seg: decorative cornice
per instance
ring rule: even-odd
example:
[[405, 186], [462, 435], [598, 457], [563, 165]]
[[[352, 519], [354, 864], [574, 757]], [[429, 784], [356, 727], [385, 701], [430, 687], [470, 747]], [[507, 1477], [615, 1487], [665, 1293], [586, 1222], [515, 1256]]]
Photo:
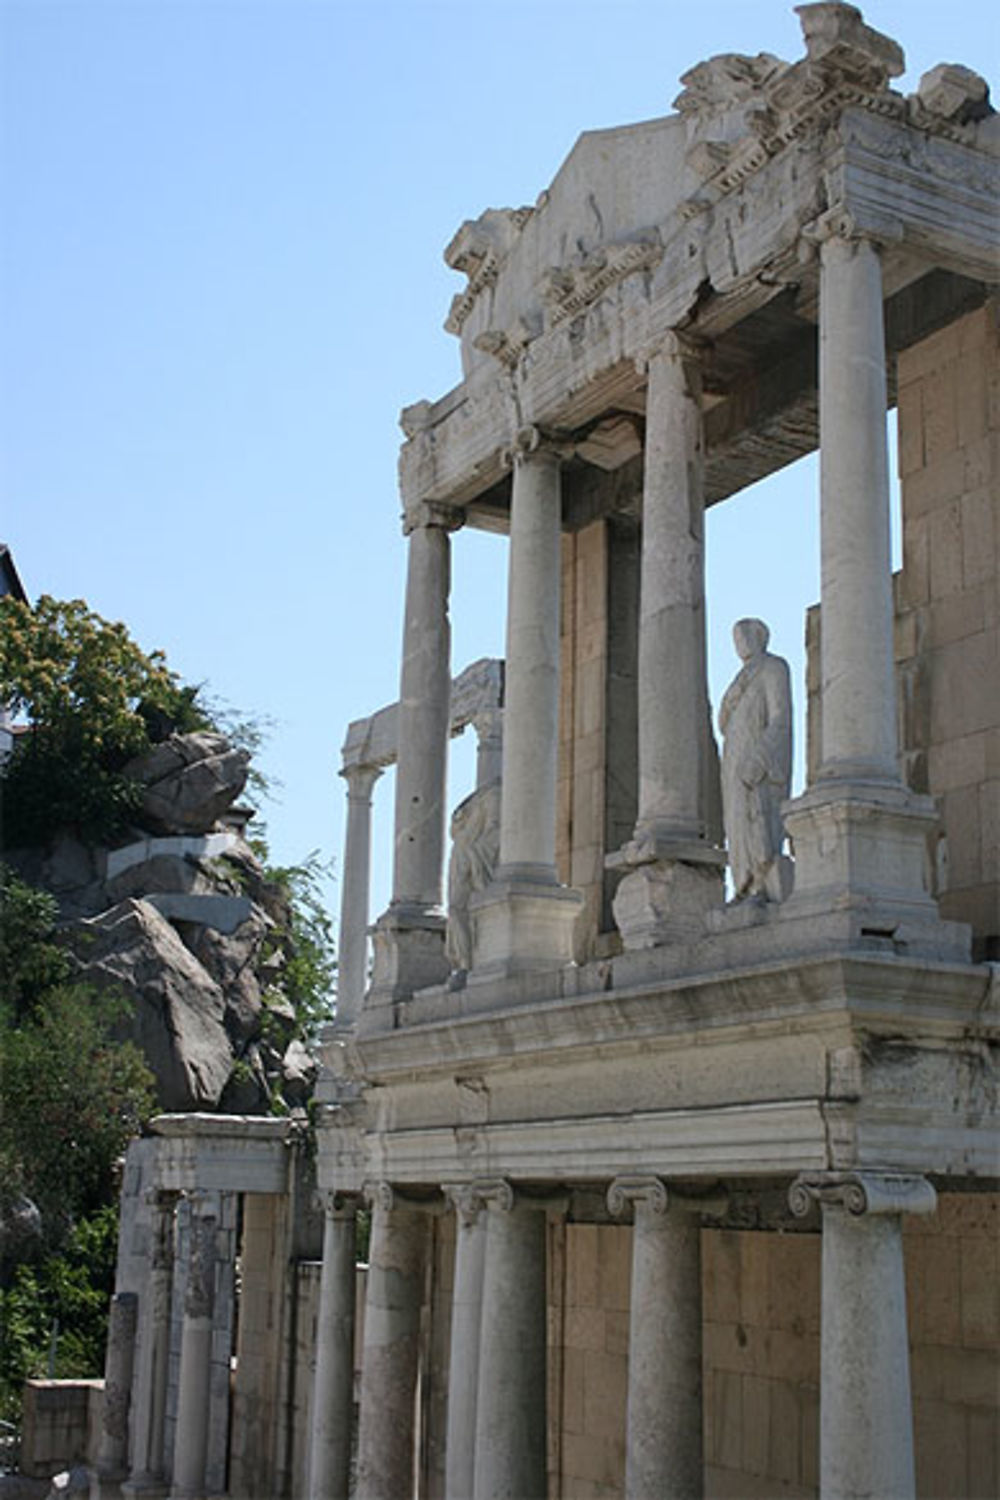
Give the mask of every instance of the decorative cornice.
[[554, 327], [582, 312], [612, 285], [637, 272], [653, 270], [662, 258], [665, 249], [657, 237], [602, 245], [567, 265], [550, 268], [545, 274], [542, 285], [542, 296], [546, 309], [548, 327]]
[[531, 206], [517, 209], [488, 210], [476, 220], [463, 223], [444, 252], [445, 261], [453, 269], [465, 273], [469, 279], [465, 290], [455, 296], [444, 326], [447, 331], [459, 336], [481, 293], [495, 284], [502, 262], [535, 210]]
[[842, 1173], [833, 1172], [800, 1175], [789, 1189], [789, 1203], [792, 1213], [798, 1217], [805, 1217], [815, 1204], [841, 1206], [854, 1216], [912, 1213], [927, 1214], [934, 1212], [937, 1205], [937, 1197], [934, 1187], [926, 1178], [915, 1174], [858, 1171]]

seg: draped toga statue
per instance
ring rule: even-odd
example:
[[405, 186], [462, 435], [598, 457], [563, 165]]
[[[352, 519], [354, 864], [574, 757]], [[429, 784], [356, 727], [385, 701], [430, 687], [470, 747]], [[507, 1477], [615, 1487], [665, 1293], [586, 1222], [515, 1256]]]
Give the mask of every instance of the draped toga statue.
[[744, 664], [725, 693], [719, 712], [719, 725], [724, 738], [722, 761], [723, 819], [736, 900], [780, 901], [788, 894], [791, 882], [791, 861], [782, 855], [784, 832], [780, 806], [790, 793], [792, 753], [791, 702], [788, 662], [768, 652], [769, 630], [762, 620], [751, 618], [738, 621], [733, 628], [734, 647]]
[[453, 969], [461, 973], [472, 967], [472, 934], [468, 908], [470, 896], [490, 884], [498, 861], [500, 836], [500, 781], [494, 781], [477, 789], [457, 806], [452, 815], [450, 830], [452, 843], [448, 874], [448, 917], [446, 941], [446, 953]]

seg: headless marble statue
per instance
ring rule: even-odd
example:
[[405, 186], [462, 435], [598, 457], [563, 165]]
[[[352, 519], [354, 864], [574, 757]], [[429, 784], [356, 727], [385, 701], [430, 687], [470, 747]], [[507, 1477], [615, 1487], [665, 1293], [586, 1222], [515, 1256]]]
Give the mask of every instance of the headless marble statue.
[[452, 846], [448, 874], [448, 920], [445, 950], [453, 970], [461, 973], [472, 967], [472, 938], [468, 899], [476, 892], [485, 888], [492, 879], [499, 856], [500, 826], [500, 782], [496, 781], [478, 788], [455, 808], [451, 821]]
[[733, 628], [734, 646], [744, 665], [726, 691], [719, 712], [719, 723], [724, 739], [722, 762], [723, 817], [735, 900], [781, 901], [789, 894], [793, 865], [782, 853], [784, 833], [780, 807], [790, 794], [792, 747], [790, 678], [786, 660], [767, 652], [769, 629], [761, 620], [751, 618], [738, 621]]

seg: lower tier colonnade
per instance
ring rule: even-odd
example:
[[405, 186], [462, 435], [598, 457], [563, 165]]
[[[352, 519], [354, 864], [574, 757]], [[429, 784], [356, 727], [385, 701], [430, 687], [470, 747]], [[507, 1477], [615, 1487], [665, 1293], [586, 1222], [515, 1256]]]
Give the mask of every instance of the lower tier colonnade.
[[[552, 1436], [548, 1431], [548, 1359], [556, 1353], [550, 1326], [551, 1226], [568, 1217], [632, 1223], [624, 1493], [628, 1500], [691, 1500], [705, 1493], [701, 1229], [723, 1223], [735, 1198], [715, 1185], [674, 1184], [654, 1175], [627, 1175], [608, 1182], [563, 1187], [496, 1178], [417, 1188], [378, 1183], [361, 1194], [325, 1193], [325, 1230], [310, 1433], [308, 1500], [348, 1500], [352, 1461], [356, 1210], [367, 1201], [372, 1217], [364, 1323], [356, 1483], [356, 1500], [395, 1500], [417, 1493], [421, 1446], [420, 1351], [426, 1332], [430, 1222], [436, 1216], [454, 1214], [455, 1245], [450, 1314], [444, 1492], [449, 1500], [543, 1500], [550, 1492]], [[913, 1497], [915, 1484], [902, 1228], [904, 1215], [933, 1214], [938, 1198], [929, 1180], [913, 1173], [864, 1171], [806, 1173], [771, 1187], [793, 1221], [822, 1232], [819, 1496], [823, 1497]]]

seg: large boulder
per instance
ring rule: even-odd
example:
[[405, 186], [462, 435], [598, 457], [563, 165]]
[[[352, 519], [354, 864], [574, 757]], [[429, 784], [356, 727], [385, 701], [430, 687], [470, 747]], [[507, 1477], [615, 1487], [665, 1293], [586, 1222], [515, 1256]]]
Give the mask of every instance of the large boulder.
[[167, 1112], [215, 1109], [232, 1067], [233, 1057], [225, 1024], [226, 1000], [221, 987], [186, 947], [170, 923], [149, 902], [128, 898], [96, 917], [76, 923], [65, 931], [64, 939], [77, 961], [79, 979], [102, 988], [113, 988], [125, 993], [135, 1003], [131, 1034], [144, 1053], [155, 1077], [159, 1103]]
[[127, 764], [123, 773], [143, 784], [142, 817], [153, 831], [171, 834], [204, 833], [212, 829], [218, 819], [238, 798], [246, 783], [250, 758], [246, 751], [234, 749], [226, 736], [213, 732], [200, 732], [181, 735], [177, 733]]

